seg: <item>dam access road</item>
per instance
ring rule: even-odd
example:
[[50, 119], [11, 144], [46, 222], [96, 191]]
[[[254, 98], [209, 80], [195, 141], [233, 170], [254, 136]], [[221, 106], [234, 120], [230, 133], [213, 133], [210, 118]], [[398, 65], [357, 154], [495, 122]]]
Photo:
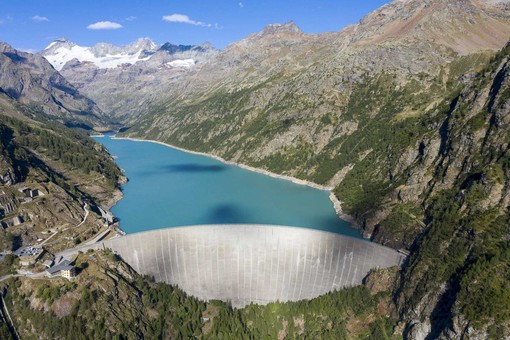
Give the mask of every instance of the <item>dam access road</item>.
[[218, 299], [229, 302], [235, 307], [243, 307], [249, 303], [265, 304], [276, 301], [295, 301], [314, 298], [334, 290], [361, 284], [364, 277], [373, 269], [400, 265], [406, 257], [394, 250], [375, 243], [338, 234], [305, 228], [264, 225], [205, 225], [197, 226], [168, 228], [132, 234], [103, 241], [90, 246], [97, 249], [110, 248], [141, 274], [153, 276], [155, 280], [177, 285], [187, 293], [204, 300]]

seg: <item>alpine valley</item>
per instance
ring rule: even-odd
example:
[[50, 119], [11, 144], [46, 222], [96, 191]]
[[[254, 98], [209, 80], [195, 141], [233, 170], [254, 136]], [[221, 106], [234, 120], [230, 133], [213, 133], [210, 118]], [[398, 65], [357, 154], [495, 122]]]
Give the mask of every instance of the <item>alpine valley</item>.
[[[108, 249], [80, 253], [75, 262], [80, 273], [74, 281], [38, 279], [23, 275], [4, 277], [0, 284], [4, 291], [0, 338], [191, 338], [238, 339], [242, 338], [501, 339], [510, 337], [510, 0], [394, 0], [340, 31], [317, 34], [304, 34], [295, 23], [273, 24], [219, 51], [207, 43], [197, 46], [156, 44], [146, 37], [123, 47], [102, 43], [86, 48], [61, 37], [37, 54], [24, 53], [0, 42], [0, 217], [16, 225], [0, 231], [1, 249], [7, 252], [54, 233], [46, 251], [55, 254], [105, 231], [121, 234], [116, 224], [108, 226], [106, 212], [120, 196], [119, 187], [126, 180], [107, 150], [86, 135], [119, 130], [118, 136], [156, 141], [330, 188], [336, 197], [338, 213], [350, 217], [366, 238], [409, 255], [401, 267], [371, 271], [362, 286], [344, 289], [310, 300], [233, 308], [222, 301], [203, 302], [174, 287], [141, 275]], [[18, 260], [11, 257], [0, 265], [3, 276], [19, 268]], [[43, 195], [19, 204], [25, 188], [38, 189]]]

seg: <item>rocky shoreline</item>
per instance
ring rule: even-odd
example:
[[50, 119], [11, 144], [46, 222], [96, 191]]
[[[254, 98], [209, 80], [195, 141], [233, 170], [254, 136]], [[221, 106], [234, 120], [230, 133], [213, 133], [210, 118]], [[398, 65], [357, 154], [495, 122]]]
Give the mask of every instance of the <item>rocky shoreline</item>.
[[[362, 232], [363, 231], [361, 226], [356, 220], [353, 216], [346, 214], [342, 209], [341, 205], [341, 201], [337, 198], [333, 192], [330, 192], [329, 198], [332, 202], [336, 213], [341, 219], [351, 223], [352, 227], [359, 230]], [[363, 236], [365, 238], [364, 233]]]
[[316, 189], [330, 192], [329, 198], [333, 205], [335, 211], [338, 217], [352, 224], [353, 227], [361, 231], [361, 227], [356, 221], [354, 217], [347, 214], [342, 210], [341, 201], [332, 193], [333, 187], [324, 186], [313, 182], [296, 178], [291, 176], [278, 174], [273, 172], [239, 163], [226, 160], [221, 157], [207, 153], [190, 150], [179, 147], [166, 143], [154, 140], [143, 139], [128, 137], [118, 137], [114, 136], [113, 139], [128, 140], [138, 142], [148, 142], [158, 144], [188, 153], [209, 157], [229, 165], [233, 165], [243, 169], [255, 172], [276, 178], [290, 181], [296, 184], [310, 187]]
[[[121, 190], [120, 189], [116, 189], [113, 193], [112, 198], [111, 196], [105, 204], [104, 207], [108, 209], [109, 210], [119, 201], [123, 198], [123, 194]], [[124, 181], [121, 185], [125, 184], [125, 182]]]

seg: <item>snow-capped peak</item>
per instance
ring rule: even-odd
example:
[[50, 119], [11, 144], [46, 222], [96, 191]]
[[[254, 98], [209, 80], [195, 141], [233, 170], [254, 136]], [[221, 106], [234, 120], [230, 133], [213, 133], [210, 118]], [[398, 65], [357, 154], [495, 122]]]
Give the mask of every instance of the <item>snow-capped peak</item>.
[[61, 38], [48, 45], [41, 53], [53, 66], [55, 69], [60, 70], [71, 60], [76, 59], [81, 62], [90, 62], [99, 68], [115, 68], [125, 64], [134, 64], [139, 61], [148, 60], [153, 53], [160, 47], [147, 38], [139, 39], [131, 44], [124, 46], [117, 46], [107, 43], [99, 43], [92, 47], [83, 47], [70, 42], [66, 39]]
[[56, 49], [60, 47], [65, 47], [70, 49], [71, 48], [76, 45], [65, 38], [61, 37], [63, 38], [60, 38], [56, 39], [47, 46], [44, 50], [45, 51], [51, 52]]
[[56, 45], [57, 44], [59, 43], [56, 41], [54, 41], [48, 45], [45, 49], [46, 50], [50, 49], [51, 47]]
[[135, 41], [129, 45], [130, 47], [135, 49], [137, 50], [142, 49], [151, 50], [155, 50], [159, 48], [160, 47], [149, 38], [145, 37], [147, 38], [140, 38]]

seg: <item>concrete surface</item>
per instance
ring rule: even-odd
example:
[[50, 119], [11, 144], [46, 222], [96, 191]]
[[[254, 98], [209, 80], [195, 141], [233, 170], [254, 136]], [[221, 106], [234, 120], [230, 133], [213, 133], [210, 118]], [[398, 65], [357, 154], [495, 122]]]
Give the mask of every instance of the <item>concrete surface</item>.
[[117, 253], [139, 273], [153, 276], [155, 280], [177, 285], [187, 293], [205, 300], [217, 299], [231, 302], [234, 307], [242, 307], [250, 303], [266, 304], [273, 301], [294, 301], [313, 298], [334, 290], [361, 284], [363, 279], [370, 270], [376, 268], [383, 268], [399, 265], [405, 257], [394, 250], [377, 244], [332, 233], [310, 229], [291, 227], [252, 225], [208, 225], [162, 229], [133, 234], [97, 243], [96, 248], [110, 248]]

